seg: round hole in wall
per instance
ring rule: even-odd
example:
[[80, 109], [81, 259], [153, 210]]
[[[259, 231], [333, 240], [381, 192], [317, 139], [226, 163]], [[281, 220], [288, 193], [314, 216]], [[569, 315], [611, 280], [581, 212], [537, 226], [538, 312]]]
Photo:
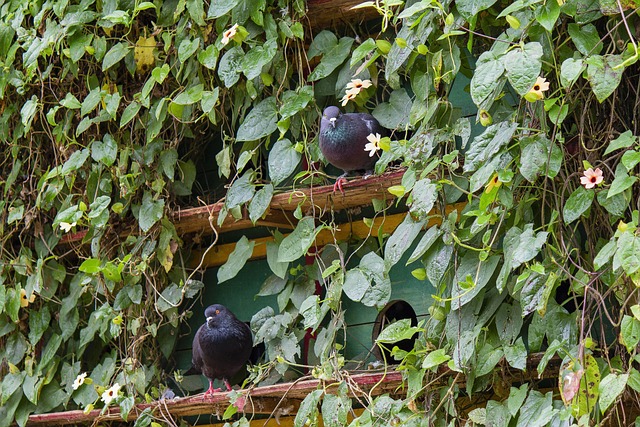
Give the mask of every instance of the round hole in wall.
[[403, 300], [392, 300], [380, 311], [375, 321], [372, 332], [373, 352], [375, 356], [378, 360], [386, 360], [388, 364], [393, 361], [391, 354], [391, 349], [396, 346], [405, 351], [410, 351], [413, 347], [416, 337], [416, 335], [409, 339], [402, 340], [391, 344], [386, 344], [384, 349], [379, 346], [375, 342], [381, 331], [387, 326], [392, 323], [402, 319], [411, 319], [411, 326], [417, 326], [417, 316], [412, 306], [407, 302]]

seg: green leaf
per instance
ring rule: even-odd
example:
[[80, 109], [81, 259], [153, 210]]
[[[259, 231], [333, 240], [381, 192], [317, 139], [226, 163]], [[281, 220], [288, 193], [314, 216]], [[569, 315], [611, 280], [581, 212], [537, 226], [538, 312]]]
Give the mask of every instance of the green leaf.
[[[615, 139], [611, 140], [607, 148], [604, 153], [605, 156], [610, 153], [616, 150], [623, 148], [628, 148], [630, 147], [638, 142], [638, 138], [632, 134], [631, 130], [627, 130], [621, 134]], [[631, 169], [630, 167], [626, 169]]]
[[619, 238], [617, 244], [617, 248], [613, 258], [613, 262], [612, 266], [614, 270], [616, 270], [621, 267], [628, 276], [640, 270], [640, 237], [635, 236], [632, 232], [624, 232]]
[[533, 230], [533, 224], [526, 224], [523, 230], [516, 226], [512, 227], [506, 234], [504, 241], [504, 251], [505, 257], [511, 260], [511, 266], [514, 270], [523, 263], [530, 261], [539, 253], [543, 245], [546, 243], [548, 232], [542, 232], [535, 233]]
[[277, 129], [277, 119], [278, 111], [276, 107], [276, 99], [272, 96], [263, 100], [250, 111], [238, 129], [236, 137], [236, 141], [251, 141], [260, 139], [269, 135]]
[[301, 403], [294, 421], [294, 427], [303, 427], [306, 425], [317, 425], [318, 408], [318, 404], [323, 393], [323, 389], [317, 389], [308, 394]]
[[[530, 137], [525, 137], [520, 139], [520, 145], [522, 152], [520, 158], [520, 172], [523, 176], [528, 181], [533, 183], [543, 173], [548, 172], [548, 176], [552, 178], [556, 176], [562, 164], [563, 152], [559, 147], [543, 135], [537, 135]], [[551, 149], [551, 155], [548, 154]]]
[[582, 26], [574, 23], [570, 23], [567, 29], [572, 41], [580, 53], [586, 56], [596, 55], [600, 54], [603, 48], [603, 45], [600, 39], [600, 36], [595, 26], [591, 24], [587, 24]]
[[208, 69], [215, 70], [219, 56], [219, 51], [214, 44], [210, 44], [206, 49], [200, 51], [197, 56], [199, 62]]
[[464, 172], [474, 171], [487, 160], [494, 158], [501, 148], [510, 142], [517, 127], [517, 123], [501, 122], [490, 126], [480, 135], [474, 138], [469, 149], [465, 155]]
[[254, 225], [258, 219], [260, 219], [269, 207], [274, 192], [273, 185], [268, 184], [256, 192], [251, 201], [248, 208], [250, 219]]
[[347, 425], [348, 416], [352, 406], [352, 401], [342, 393], [338, 395], [330, 394], [325, 394], [323, 399], [321, 408], [323, 425], [326, 427], [342, 427]]
[[[456, 310], [473, 300], [488, 283], [496, 269], [500, 258], [499, 256], [492, 256], [483, 261], [480, 260], [477, 253], [470, 251], [465, 253], [459, 263], [454, 282], [451, 291], [451, 306], [452, 310]], [[472, 289], [465, 288], [465, 278], [471, 277]]]
[[560, 78], [562, 86], [566, 88], [570, 86], [579, 78], [583, 71], [585, 67], [582, 59], [569, 58], [562, 62], [561, 69]]
[[426, 231], [419, 242], [407, 261], [407, 265], [417, 260], [422, 257], [442, 234], [442, 232], [438, 226], [432, 226]]
[[411, 319], [401, 319], [386, 326], [380, 333], [376, 340], [379, 343], [386, 343], [390, 344], [407, 339], [411, 339], [419, 330], [419, 328], [411, 325]]
[[198, 102], [201, 100], [204, 86], [201, 83], [196, 85], [192, 86], [175, 97], [172, 102], [179, 105], [190, 105]]
[[50, 311], [48, 306], [44, 306], [39, 310], [31, 310], [29, 314], [29, 342], [33, 345], [37, 344], [40, 339], [44, 333], [50, 326], [51, 316]]
[[356, 268], [347, 271], [344, 278], [343, 290], [346, 296], [352, 300], [357, 302], [361, 301], [365, 294], [370, 288], [370, 280], [360, 269]]
[[625, 346], [631, 354], [635, 348], [640, 340], [640, 321], [634, 317], [628, 315], [624, 315], [621, 322], [620, 331], [620, 338], [621, 343]]
[[446, 353], [445, 349], [438, 349], [429, 353], [428, 353], [422, 363], [422, 369], [430, 369], [438, 366], [441, 364], [446, 362], [452, 358]]
[[183, 296], [181, 288], [175, 283], [171, 283], [169, 286], [164, 289], [156, 301], [156, 306], [159, 311], [162, 312], [178, 307], [182, 300]]
[[354, 39], [350, 37], [344, 37], [339, 40], [339, 42], [329, 50], [325, 52], [320, 63], [319, 63], [308, 77], [307, 81], [311, 82], [319, 80], [328, 76], [339, 66], [346, 60], [350, 53], [351, 47], [354, 41]]
[[426, 223], [426, 220], [417, 221], [413, 219], [412, 215], [408, 214], [404, 218], [403, 222], [397, 227], [392, 235], [388, 240], [385, 246], [384, 257], [385, 255], [385, 261], [392, 265], [397, 263], [405, 252], [411, 245]]
[[141, 106], [141, 104], [133, 100], [125, 109], [122, 114], [120, 124], [121, 128], [128, 124], [133, 118], [135, 118], [139, 111]]
[[583, 186], [579, 186], [567, 199], [563, 208], [563, 216], [565, 224], [569, 224], [576, 220], [586, 212], [590, 207], [593, 201], [595, 193], [594, 191], [585, 189]]
[[303, 325], [305, 329], [309, 329], [314, 332], [319, 325], [323, 318], [323, 314], [319, 302], [320, 300], [318, 295], [311, 295], [303, 301], [300, 307], [300, 312], [304, 318]]
[[374, 50], [376, 49], [376, 41], [371, 38], [369, 38], [355, 49], [351, 55], [350, 68], [352, 68], [368, 55]]
[[241, 0], [212, 0], [210, 3], [209, 9], [207, 13], [207, 18], [210, 19], [218, 18], [225, 15], [231, 11]]
[[234, 181], [227, 193], [226, 202], [225, 201], [226, 206], [229, 210], [233, 209], [251, 200], [255, 192], [255, 185], [253, 184], [254, 172], [251, 168], [238, 179]]
[[143, 232], [148, 232], [153, 226], [157, 222], [163, 217], [165, 203], [164, 199], [154, 200], [150, 192], [146, 191], [145, 190], [138, 214], [138, 219], [139, 225]]
[[622, 155], [621, 162], [627, 170], [632, 170], [640, 161], [640, 152], [633, 150], [628, 150]]
[[618, 397], [624, 390], [630, 374], [620, 374], [610, 373], [602, 379], [598, 388], [600, 396], [599, 403], [601, 413], [604, 414], [609, 407], [616, 401]]
[[178, 48], [178, 58], [181, 63], [183, 63], [193, 55], [199, 47], [199, 43], [200, 39], [189, 40], [187, 39], [183, 39], [180, 44]]
[[507, 404], [509, 412], [511, 416], [515, 416], [518, 412], [522, 406], [527, 396], [528, 388], [528, 384], [527, 383], [520, 385], [520, 388], [511, 387], [509, 396], [507, 400]]
[[522, 337], [519, 337], [513, 345], [508, 345], [503, 347], [504, 354], [505, 358], [510, 365], [515, 368], [523, 371], [526, 370], [527, 361], [527, 357], [528, 353], [523, 341]]
[[170, 181], [174, 181], [175, 171], [178, 161], [178, 151], [174, 148], [168, 150], [164, 150], [160, 153], [159, 160], [160, 166], [163, 172], [167, 177]]
[[108, 167], [113, 165], [117, 157], [117, 144], [113, 137], [109, 134], [105, 134], [102, 141], [93, 141], [91, 145], [91, 156], [94, 161], [103, 163], [104, 165]]
[[507, 78], [517, 93], [523, 96], [531, 90], [539, 76], [542, 64], [541, 60], [543, 52], [540, 44], [536, 42], [531, 42], [524, 45], [522, 49], [518, 48], [510, 50], [503, 58], [503, 62]]
[[240, 77], [241, 70], [240, 66], [242, 59], [244, 56], [244, 52], [240, 46], [235, 46], [227, 51], [220, 60], [218, 68], [218, 75], [223, 81], [225, 86], [229, 88], [236, 84]]
[[426, 217], [433, 208], [438, 196], [436, 184], [432, 183], [430, 179], [426, 178], [417, 181], [414, 185], [411, 196], [410, 212], [420, 218]]
[[501, 77], [505, 70], [501, 56], [491, 51], [488, 51], [481, 54], [476, 64], [476, 69], [471, 80], [470, 92], [474, 103], [479, 106], [488, 100], [490, 102], [489, 96], [493, 94], [500, 85]]
[[95, 109], [102, 99], [103, 93], [99, 87], [95, 87], [97, 88], [92, 89], [84, 100], [81, 107], [81, 115], [84, 116]]
[[78, 100], [72, 93], [68, 92], [65, 96], [65, 98], [60, 101], [60, 104], [66, 108], [71, 109], [77, 109], [81, 108], [82, 105]]
[[276, 40], [269, 40], [261, 45], [257, 45], [247, 52], [242, 59], [240, 67], [248, 80], [252, 80], [261, 74], [263, 67], [270, 63], [276, 54], [278, 49], [278, 46]]
[[222, 283], [235, 277], [239, 272], [251, 256], [255, 245], [255, 241], [249, 241], [246, 236], [242, 236], [240, 240], [236, 244], [234, 249], [228, 258], [227, 262], [221, 266], [217, 273], [218, 283]]
[[122, 60], [129, 52], [129, 46], [126, 42], [122, 42], [114, 45], [105, 55], [102, 64], [102, 71], [105, 71]]
[[516, 427], [540, 427], [547, 426], [555, 414], [558, 410], [554, 409], [552, 403], [552, 392], [549, 392], [544, 395], [536, 390], [532, 390], [527, 399], [521, 408]]
[[634, 185], [637, 182], [638, 178], [637, 176], [630, 176], [625, 173], [619, 173], [617, 170], [616, 176], [608, 189], [607, 198], [614, 196], [623, 192]]
[[289, 90], [284, 92], [282, 96], [282, 105], [280, 109], [280, 115], [282, 119], [285, 119], [293, 116], [306, 107], [314, 98], [313, 86], [306, 85], [295, 91]]
[[617, 247], [615, 240], [610, 241], [602, 247], [594, 259], [594, 268], [599, 271], [604, 265], [608, 263], [611, 258], [615, 253]]
[[288, 268], [289, 262], [282, 262], [278, 261], [278, 255], [280, 243], [282, 239], [282, 235], [278, 232], [276, 232], [276, 240], [267, 242], [267, 261], [269, 266], [274, 274], [283, 280], [285, 278]]
[[534, 12], [536, 19], [547, 31], [551, 33], [560, 15], [561, 8], [559, 3], [557, 2], [546, 2], [537, 9], [537, 13]]
[[404, 88], [395, 90], [391, 94], [388, 102], [381, 103], [372, 111], [372, 115], [376, 118], [383, 127], [390, 129], [401, 129], [408, 125], [409, 125], [409, 118], [412, 105], [412, 101]]
[[315, 221], [314, 217], [305, 217], [300, 220], [293, 232], [283, 239], [278, 249], [278, 262], [291, 262], [301, 257], [306, 254], [308, 250], [314, 242], [318, 232], [322, 229], [322, 226], [315, 228]]
[[295, 150], [294, 145], [287, 139], [281, 139], [275, 143], [269, 153], [268, 164], [269, 172], [269, 176], [272, 182], [273, 186], [276, 186], [290, 176], [296, 169], [302, 157], [301, 153]]
[[456, 5], [459, 13], [463, 17], [468, 21], [470, 20], [481, 11], [487, 9], [493, 5], [498, 0], [465, 0], [463, 1], [459, 1]]
[[611, 95], [620, 83], [624, 67], [616, 67], [622, 63], [622, 58], [618, 55], [607, 55], [603, 56], [595, 55], [590, 57], [586, 60], [587, 64], [587, 78], [598, 101], [602, 102]]

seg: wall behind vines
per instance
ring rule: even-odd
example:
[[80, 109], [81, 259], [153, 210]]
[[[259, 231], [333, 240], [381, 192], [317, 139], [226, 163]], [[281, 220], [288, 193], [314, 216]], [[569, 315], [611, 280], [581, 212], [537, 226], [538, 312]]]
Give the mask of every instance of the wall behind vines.
[[[635, 352], [640, 339], [638, 201], [638, 39], [640, 25], [634, 1], [547, 0], [507, 2], [492, 0], [364, 2], [361, 6], [378, 14], [366, 25], [356, 20], [335, 28], [311, 28], [304, 0], [34, 1], [0, 0], [0, 191], [0, 379], [0, 425], [24, 424], [30, 414], [78, 408], [88, 410], [117, 404], [126, 415], [136, 403], [159, 398], [170, 381], [174, 344], [204, 285], [185, 267], [192, 240], [177, 234], [170, 214], [180, 207], [197, 205], [197, 197], [225, 203], [219, 222], [246, 209], [254, 222], [264, 214], [275, 192], [328, 181], [316, 140], [321, 108], [342, 103], [345, 111], [371, 111], [393, 135], [381, 141], [376, 172], [400, 165], [406, 167], [402, 183], [389, 191], [410, 214], [393, 234], [353, 245], [331, 244], [306, 268], [299, 265], [320, 229], [336, 229], [331, 217], [298, 210], [296, 230], [270, 247], [268, 260], [274, 274], [260, 294], [278, 294], [279, 311], [266, 307], [251, 319], [256, 339], [266, 343], [268, 361], [253, 377], [286, 375], [299, 360], [303, 331], [316, 330], [314, 376], [327, 379], [342, 369], [343, 298], [380, 308], [389, 300], [394, 279], [388, 274], [414, 243], [408, 267], [435, 295], [429, 318], [415, 327], [403, 322], [382, 333], [380, 345], [419, 332], [420, 338], [412, 352], [395, 352], [407, 382], [407, 399], [397, 401], [387, 395], [365, 401], [366, 411], [353, 421], [346, 419], [351, 404], [345, 384], [335, 395], [313, 392], [304, 402], [295, 424], [316, 423], [320, 409], [327, 425], [457, 425], [469, 420], [475, 424], [531, 426], [634, 422], [640, 385]], [[524, 369], [529, 355], [544, 352], [539, 372], [555, 354], [563, 360], [557, 394], [493, 375], [496, 365]], [[450, 89], [461, 78], [471, 78], [466, 90], [477, 108], [476, 116], [464, 118]], [[249, 256], [251, 243], [243, 238], [218, 279], [235, 277]], [[463, 388], [453, 377], [445, 388], [425, 388], [441, 364], [466, 375]], [[486, 405], [470, 411], [458, 399], [493, 388], [496, 392]], [[443, 207], [460, 200], [468, 202], [463, 212], [445, 215]], [[374, 199], [375, 216], [384, 217], [388, 205]], [[420, 233], [430, 216], [440, 217], [441, 224]], [[213, 183], [205, 186], [201, 177], [213, 167]], [[372, 83], [353, 91], [354, 78]], [[136, 425], [148, 425], [153, 419], [148, 413]], [[322, 295], [315, 295], [315, 280], [322, 284]], [[213, 150], [216, 155], [203, 162], [203, 153]]]

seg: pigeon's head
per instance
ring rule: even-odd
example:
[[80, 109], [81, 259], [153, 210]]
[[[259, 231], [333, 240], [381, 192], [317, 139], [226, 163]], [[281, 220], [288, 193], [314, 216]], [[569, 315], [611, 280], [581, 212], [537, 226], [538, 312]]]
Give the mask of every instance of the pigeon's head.
[[322, 121], [324, 122], [328, 122], [331, 126], [335, 128], [336, 124], [336, 121], [341, 114], [341, 113], [338, 107], [334, 106], [328, 106], [323, 112]]
[[205, 313], [206, 321], [209, 328], [214, 326], [224, 319], [234, 315], [224, 306], [219, 304], [214, 304], [206, 308]]

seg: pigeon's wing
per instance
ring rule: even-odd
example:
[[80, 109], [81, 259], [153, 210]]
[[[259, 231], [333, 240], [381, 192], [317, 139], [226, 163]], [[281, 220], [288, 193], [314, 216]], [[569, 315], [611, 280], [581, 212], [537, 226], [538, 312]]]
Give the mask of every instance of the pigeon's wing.
[[382, 133], [383, 129], [377, 120], [372, 115], [363, 113], [364, 114], [361, 114], [362, 121], [363, 121], [369, 133], [369, 134]]
[[200, 337], [202, 326], [201, 326], [196, 333], [193, 341], [192, 350], [192, 367], [188, 370], [194, 373], [202, 373], [202, 368], [204, 363], [202, 356], [202, 350], [200, 344]]

